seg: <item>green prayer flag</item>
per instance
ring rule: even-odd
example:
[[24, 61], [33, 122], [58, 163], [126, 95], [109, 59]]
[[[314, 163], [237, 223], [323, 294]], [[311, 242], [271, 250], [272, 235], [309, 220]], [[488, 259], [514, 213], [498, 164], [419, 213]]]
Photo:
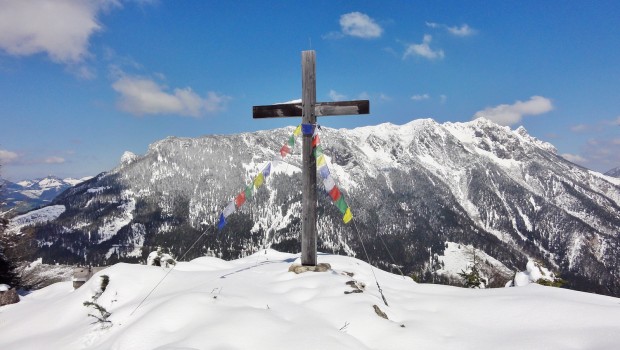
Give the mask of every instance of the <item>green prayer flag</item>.
[[245, 192], [246, 199], [248, 199], [252, 197], [253, 193], [253, 182], [246, 187]]
[[294, 146], [295, 142], [295, 136], [293, 135], [289, 138], [288, 143], [288, 145], [292, 148]]
[[314, 155], [316, 159], [322, 155], [323, 155], [323, 150], [321, 145], [317, 145], [314, 150]]
[[344, 200], [344, 196], [341, 196], [335, 203], [335, 204], [341, 212], [343, 214], [345, 214], [348, 208], [348, 206], [346, 202]]

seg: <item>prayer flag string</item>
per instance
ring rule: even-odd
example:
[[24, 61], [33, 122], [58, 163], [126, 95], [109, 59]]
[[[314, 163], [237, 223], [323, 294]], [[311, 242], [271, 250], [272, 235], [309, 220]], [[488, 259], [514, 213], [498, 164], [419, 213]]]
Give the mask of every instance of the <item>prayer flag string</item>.
[[222, 230], [227, 222], [227, 218], [237, 210], [248, 200], [252, 198], [256, 190], [260, 188], [276, 166], [278, 162], [291, 153], [296, 143], [296, 138], [303, 133], [305, 135], [312, 135], [312, 153], [316, 160], [317, 168], [319, 174], [322, 180], [325, 190], [331, 198], [334, 204], [340, 211], [343, 215], [343, 223], [348, 223], [352, 220], [353, 215], [340, 190], [337, 186], [329, 170], [326, 157], [323, 151], [318, 133], [318, 126], [311, 124], [302, 124], [297, 126], [293, 133], [279, 151], [279, 159], [275, 158], [266, 164], [260, 172], [253, 178], [249, 184], [228, 203], [219, 216], [218, 230]]

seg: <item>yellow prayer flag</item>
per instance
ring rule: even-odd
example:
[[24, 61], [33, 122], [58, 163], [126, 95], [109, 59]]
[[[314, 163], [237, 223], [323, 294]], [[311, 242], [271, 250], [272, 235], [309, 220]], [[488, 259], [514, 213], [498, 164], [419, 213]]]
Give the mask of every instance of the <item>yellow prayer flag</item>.
[[259, 173], [257, 177], [254, 180], [254, 185], [257, 189], [262, 185], [264, 180], [264, 177], [263, 173]]
[[293, 134], [295, 135], [293, 136], [298, 136], [300, 135], [302, 130], [302, 126], [300, 124], [295, 130]]
[[347, 208], [347, 209], [344, 215], [343, 220], [346, 225], [352, 218], [352, 212], [351, 214], [350, 208]]
[[324, 165], [325, 165], [326, 161], [325, 162], [325, 157], [324, 155], [320, 155], [317, 159], [317, 166], [320, 167]]

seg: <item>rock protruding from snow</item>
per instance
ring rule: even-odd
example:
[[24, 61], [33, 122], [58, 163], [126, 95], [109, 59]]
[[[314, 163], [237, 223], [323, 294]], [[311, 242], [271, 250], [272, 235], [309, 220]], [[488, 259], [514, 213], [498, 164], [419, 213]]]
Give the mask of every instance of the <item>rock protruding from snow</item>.
[[523, 286], [527, 285], [531, 283], [535, 283], [542, 279], [552, 282], [554, 281], [556, 277], [554, 273], [550, 271], [539, 263], [529, 260], [526, 266], [526, 270], [517, 273], [512, 281], [508, 282], [507, 286]]
[[0, 306], [17, 303], [20, 300], [18, 295], [15, 289], [10, 289], [2, 290], [1, 286], [7, 286], [5, 285], [0, 285]]

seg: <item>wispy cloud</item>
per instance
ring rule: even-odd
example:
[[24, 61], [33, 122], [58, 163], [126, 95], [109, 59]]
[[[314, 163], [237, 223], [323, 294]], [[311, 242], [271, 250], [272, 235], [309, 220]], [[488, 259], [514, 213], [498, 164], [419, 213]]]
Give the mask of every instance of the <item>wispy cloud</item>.
[[358, 12], [352, 12], [341, 15], [339, 22], [341, 29], [340, 31], [331, 32], [323, 36], [324, 39], [339, 39], [345, 36], [349, 36], [367, 39], [379, 38], [383, 32], [383, 28], [373, 19], [364, 13]]
[[405, 59], [410, 56], [420, 56], [426, 58], [430, 60], [440, 59], [444, 58], [444, 53], [442, 49], [434, 50], [430, 48], [430, 44], [432, 40], [432, 36], [427, 34], [423, 38], [423, 42], [419, 44], [411, 44], [407, 46], [404, 54], [402, 59]]
[[329, 92], [329, 96], [332, 101], [341, 101], [346, 99], [347, 98], [346, 95], [338, 93], [338, 92], [334, 90], [330, 90]]
[[65, 159], [62, 157], [55, 156], [51, 156], [46, 158], [45, 158], [43, 162], [47, 164], [60, 164], [65, 163]]
[[441, 104], [445, 104], [447, 102], [447, 98], [448, 98], [445, 94], [441, 94], [440, 97], [440, 102]]
[[570, 127], [570, 130], [577, 133], [587, 131], [589, 128], [589, 126], [585, 124], [579, 124]]
[[567, 160], [574, 163], [581, 164], [587, 163], [587, 159], [579, 155], [569, 154], [570, 153], [565, 153], [561, 155], [561, 156]]
[[533, 96], [527, 101], [517, 101], [512, 105], [503, 104], [493, 107], [488, 107], [483, 110], [476, 112], [473, 119], [484, 117], [501, 125], [514, 125], [522, 120], [523, 116], [538, 115], [546, 113], [552, 110], [553, 106], [550, 99], [540, 96]]
[[426, 22], [426, 25], [431, 28], [440, 28], [444, 29], [449, 33], [456, 36], [462, 37], [471, 36], [477, 33], [477, 30], [471, 27], [467, 24], [463, 24], [460, 26], [449, 26], [445, 24], [436, 23], [432, 22]]
[[384, 93], [380, 93], [379, 95], [379, 99], [382, 101], [387, 102], [394, 100], [393, 99], [392, 97]]
[[411, 99], [415, 101], [419, 101], [426, 100], [430, 99], [430, 95], [425, 93], [426, 94], [418, 94], [411, 96]]
[[136, 115], [175, 114], [184, 116], [199, 117], [207, 113], [213, 113], [224, 109], [230, 97], [213, 92], [209, 92], [203, 97], [197, 94], [190, 87], [172, 89], [172, 91], [165, 86], [159, 84], [153, 80], [145, 77], [133, 76], [122, 76], [112, 84], [112, 88], [121, 95], [116, 105], [123, 111]]
[[17, 153], [10, 151], [2, 149], [0, 149], [0, 165], [9, 164], [15, 162], [19, 157]]

